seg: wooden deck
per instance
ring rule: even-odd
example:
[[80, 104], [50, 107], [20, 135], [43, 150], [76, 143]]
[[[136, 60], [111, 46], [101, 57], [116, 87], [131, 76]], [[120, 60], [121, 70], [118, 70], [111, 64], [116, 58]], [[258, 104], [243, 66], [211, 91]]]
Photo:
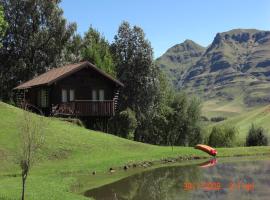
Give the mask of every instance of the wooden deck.
[[64, 103], [58, 104], [56, 109], [52, 111], [54, 116], [55, 115], [67, 115], [80, 117], [82, 116], [86, 117], [89, 116], [93, 117], [98, 116], [113, 116], [115, 113], [115, 105], [114, 100], [95, 101], [91, 100], [75, 100], [75, 101]]

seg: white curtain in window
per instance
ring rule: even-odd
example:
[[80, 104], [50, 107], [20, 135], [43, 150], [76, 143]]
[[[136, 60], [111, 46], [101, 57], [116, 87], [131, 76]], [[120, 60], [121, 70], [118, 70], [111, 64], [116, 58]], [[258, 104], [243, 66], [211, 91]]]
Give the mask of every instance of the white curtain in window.
[[75, 94], [74, 89], [70, 89], [72, 90], [69, 90], [69, 99], [70, 101], [74, 101], [75, 99]]
[[96, 90], [92, 90], [92, 100], [97, 100], [97, 91]]
[[62, 89], [62, 101], [63, 103], [67, 102], [67, 90], [66, 89]]
[[101, 89], [99, 91], [99, 100], [103, 101], [105, 99], [104, 96], [104, 91], [105, 90]]

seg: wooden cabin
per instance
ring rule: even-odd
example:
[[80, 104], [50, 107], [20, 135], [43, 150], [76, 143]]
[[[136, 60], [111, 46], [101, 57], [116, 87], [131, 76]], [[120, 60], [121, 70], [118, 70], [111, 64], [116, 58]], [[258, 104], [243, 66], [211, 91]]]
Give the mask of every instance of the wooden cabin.
[[80, 62], [80, 63], [68, 65], [61, 67], [52, 69], [14, 88], [17, 105], [30, 105], [31, 108], [41, 110], [45, 115], [60, 116], [68, 116], [80, 118], [85, 117], [110, 117], [114, 115], [116, 109], [119, 91], [120, 88], [124, 86], [122, 83], [99, 69], [94, 65], [88, 62]]

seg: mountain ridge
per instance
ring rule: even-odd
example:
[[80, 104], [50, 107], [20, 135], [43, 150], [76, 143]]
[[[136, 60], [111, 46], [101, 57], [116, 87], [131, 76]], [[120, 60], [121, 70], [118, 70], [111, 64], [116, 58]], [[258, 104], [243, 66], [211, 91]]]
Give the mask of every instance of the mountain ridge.
[[[169, 49], [156, 61], [158, 66], [168, 75], [177, 89], [184, 90], [188, 93], [195, 93], [205, 99], [220, 97], [226, 100], [233, 100], [238, 92], [244, 92], [243, 100], [248, 105], [252, 105], [270, 102], [270, 86], [267, 85], [270, 83], [270, 31], [265, 31], [254, 29], [235, 29], [225, 32], [217, 33], [212, 42], [207, 48], [198, 48], [199, 45], [188, 39], [189, 43], [198, 45], [197, 48], [191, 49], [186, 48], [178, 53], [174, 47], [174, 58], [184, 55], [190, 55], [190, 53], [195, 51], [199, 52], [196, 57], [188, 56], [188, 62], [184, 62], [180, 59], [176, 60], [172, 59], [170, 63], [166, 65], [166, 58], [171, 56]], [[232, 87], [239, 90], [233, 92], [229, 91]], [[185, 46], [185, 41], [177, 46]], [[261, 94], [256, 96], [256, 92]], [[169, 73], [173, 69], [173, 73]], [[181, 76], [178, 75], [180, 71]]]

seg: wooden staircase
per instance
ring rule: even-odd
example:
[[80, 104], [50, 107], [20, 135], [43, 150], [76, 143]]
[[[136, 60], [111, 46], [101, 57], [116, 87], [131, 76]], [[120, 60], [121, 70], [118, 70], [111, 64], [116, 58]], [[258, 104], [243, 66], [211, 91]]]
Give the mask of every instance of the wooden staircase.
[[114, 96], [113, 101], [114, 99], [114, 104], [115, 112], [117, 110], [118, 106], [119, 93], [119, 89], [114, 91]]

